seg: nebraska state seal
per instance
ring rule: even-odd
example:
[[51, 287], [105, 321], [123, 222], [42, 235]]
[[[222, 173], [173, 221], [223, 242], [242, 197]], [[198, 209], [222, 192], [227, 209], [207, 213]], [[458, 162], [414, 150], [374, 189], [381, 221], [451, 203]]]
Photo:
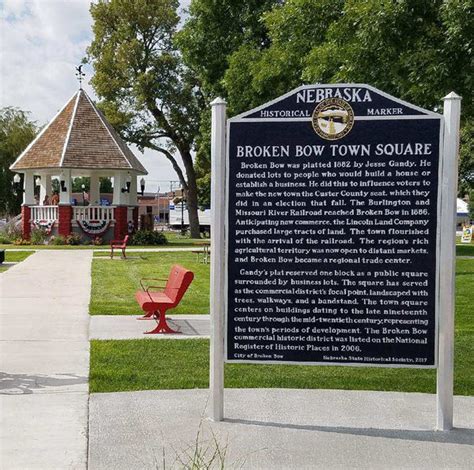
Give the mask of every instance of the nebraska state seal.
[[316, 133], [325, 140], [337, 140], [347, 135], [352, 129], [354, 122], [354, 113], [352, 107], [345, 100], [338, 98], [328, 98], [321, 101], [314, 110], [312, 116], [312, 126]]

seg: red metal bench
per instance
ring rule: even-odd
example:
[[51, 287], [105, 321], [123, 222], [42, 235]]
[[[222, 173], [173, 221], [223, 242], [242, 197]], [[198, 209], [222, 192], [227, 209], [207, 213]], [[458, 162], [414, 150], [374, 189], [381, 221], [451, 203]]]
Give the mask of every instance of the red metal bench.
[[122, 258], [126, 258], [125, 252], [129, 238], [129, 234], [128, 236], [127, 234], [123, 240], [113, 240], [110, 242], [111, 250], [111, 259], [113, 259], [114, 251], [114, 249], [118, 249], [122, 250]]
[[[181, 300], [194, 278], [194, 273], [179, 265], [174, 265], [171, 269], [168, 279], [152, 278], [145, 278], [140, 281], [143, 290], [136, 292], [135, 296], [138, 303], [146, 314], [138, 319], [149, 319], [154, 318], [157, 322], [157, 327], [151, 331], [146, 332], [143, 334], [172, 333], [179, 333], [170, 328], [166, 320], [166, 311], [177, 306]], [[143, 281], [166, 281], [166, 285], [162, 291], [152, 291], [151, 289], [161, 287], [155, 285], [145, 286]]]

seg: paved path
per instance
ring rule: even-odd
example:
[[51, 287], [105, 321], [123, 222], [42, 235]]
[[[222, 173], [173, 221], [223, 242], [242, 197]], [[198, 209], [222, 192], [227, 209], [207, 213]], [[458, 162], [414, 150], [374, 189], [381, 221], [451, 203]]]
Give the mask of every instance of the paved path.
[[12, 469], [40, 468], [45, 469], [84, 469], [87, 465], [88, 385], [89, 354], [88, 331], [88, 307], [90, 292], [91, 251], [51, 251], [44, 250], [35, 253], [22, 262], [0, 275], [0, 354], [1, 358], [0, 405], [0, 442], [1, 468]]
[[209, 315], [172, 315], [167, 315], [168, 323], [172, 328], [181, 332], [180, 334], [170, 334], [164, 335], [160, 334], [148, 335], [142, 334], [146, 331], [152, 330], [156, 325], [155, 320], [137, 320], [137, 316], [121, 315], [94, 315], [90, 317], [90, 339], [112, 340], [125, 339], [187, 339], [203, 337], [209, 338], [210, 334], [210, 324]]
[[209, 447], [208, 458], [217, 441], [221, 452], [227, 450], [225, 468], [262, 469], [344, 469], [348, 468], [369, 469], [471, 469], [474, 461], [474, 397], [455, 397], [455, 430], [446, 433], [432, 431], [435, 421], [435, 394], [321, 390], [262, 389], [227, 389], [226, 394], [226, 422], [214, 423], [204, 418], [208, 404], [208, 390], [179, 390], [92, 394], [90, 402], [90, 431], [89, 470], [123, 470], [163, 468], [163, 458], [167, 468], [184, 468], [177, 460], [189, 464], [190, 460], [185, 454], [192, 455], [196, 444], [203, 450]]

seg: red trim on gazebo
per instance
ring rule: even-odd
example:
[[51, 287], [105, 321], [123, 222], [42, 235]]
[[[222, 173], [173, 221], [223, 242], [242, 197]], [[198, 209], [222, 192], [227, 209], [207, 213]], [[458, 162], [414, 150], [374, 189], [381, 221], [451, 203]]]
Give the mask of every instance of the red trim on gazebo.
[[23, 239], [28, 240], [30, 239], [31, 235], [31, 209], [30, 207], [26, 205], [22, 205], [21, 210], [21, 216], [22, 214], [21, 223], [22, 233]]
[[67, 236], [71, 234], [72, 228], [71, 222], [73, 209], [71, 205], [58, 205], [58, 234], [63, 236]]
[[115, 227], [114, 232], [114, 237], [118, 240], [122, 240], [128, 233], [128, 222], [127, 218], [128, 212], [128, 206], [117, 206], [114, 210]]

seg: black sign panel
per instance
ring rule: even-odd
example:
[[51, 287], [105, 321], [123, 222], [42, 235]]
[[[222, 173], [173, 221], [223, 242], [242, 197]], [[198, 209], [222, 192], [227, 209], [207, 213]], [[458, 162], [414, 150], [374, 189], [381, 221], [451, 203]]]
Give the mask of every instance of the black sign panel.
[[255, 362], [386, 365], [428, 367], [435, 365], [436, 329], [438, 182], [442, 117], [392, 97], [366, 85], [318, 85], [302, 87], [272, 102], [229, 120], [228, 146], [227, 293], [227, 361]]

